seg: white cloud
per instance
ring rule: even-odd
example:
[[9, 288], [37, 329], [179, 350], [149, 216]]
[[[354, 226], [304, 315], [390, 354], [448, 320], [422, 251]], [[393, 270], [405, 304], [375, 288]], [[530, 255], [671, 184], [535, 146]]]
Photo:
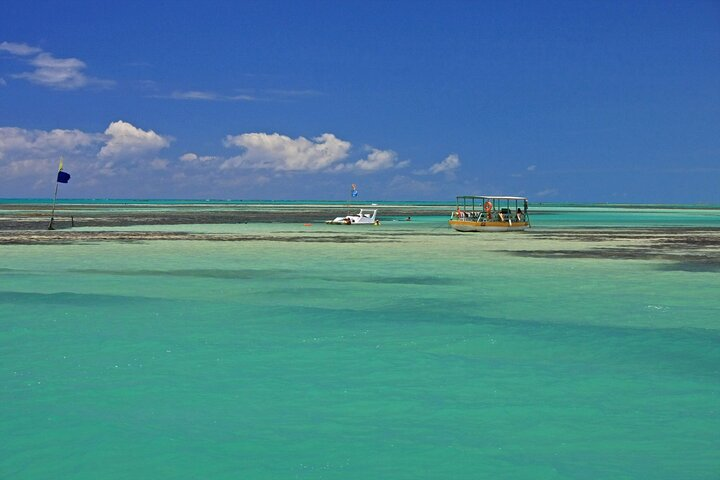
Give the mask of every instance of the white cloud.
[[197, 154], [190, 152], [180, 155], [179, 159], [183, 162], [206, 162], [214, 160], [218, 158], [214, 156], [198, 156]]
[[157, 158], [155, 158], [149, 163], [151, 168], [154, 170], [162, 170], [166, 169], [169, 163], [169, 161], [165, 159]]
[[171, 138], [162, 136], [151, 130], [145, 131], [136, 127], [129, 123], [122, 121], [117, 121], [111, 123], [104, 133], [109, 138], [105, 146], [103, 146], [98, 155], [101, 158], [113, 158], [139, 156], [147, 155], [169, 146]]
[[15, 78], [25, 79], [36, 84], [56, 89], [69, 90], [82, 88], [87, 86], [110, 87], [114, 82], [107, 80], [103, 80], [87, 76], [83, 71], [87, 66], [84, 62], [76, 58], [56, 58], [50, 53], [44, 52], [39, 48], [17, 43], [2, 42], [0, 46], [0, 50], [5, 51], [17, 56], [35, 56], [27, 61], [35, 70], [12, 75]]
[[445, 159], [440, 162], [433, 164], [429, 169], [429, 173], [433, 174], [454, 172], [461, 164], [458, 154], [449, 154]]
[[397, 153], [391, 150], [381, 150], [373, 148], [366, 158], [359, 160], [354, 164], [360, 169], [366, 171], [376, 171], [391, 168], [397, 163]]
[[122, 190], [115, 177], [122, 176], [130, 183], [146, 189], [153, 189], [156, 182], [167, 182], [166, 173], [172, 161], [157, 156], [157, 150], [170, 142], [169, 138], [162, 137], [151, 131], [144, 131], [124, 122], [113, 122], [104, 134], [58, 129], [46, 131], [7, 127], [0, 128], [0, 168], [11, 181], [2, 187], [2, 191], [10, 195], [28, 196], [40, 194], [49, 189], [54, 179], [60, 157], [64, 157], [65, 168], [72, 173], [72, 188], [76, 191], [93, 191], [108, 195], [119, 195]]
[[42, 52], [42, 49], [37, 47], [33, 47], [23, 43], [14, 43], [5, 41], [0, 44], [0, 51], [6, 51], [14, 55], [23, 56], [30, 55]]
[[0, 77], [0, 86], [6, 86], [7, 84], [6, 80], [2, 77]]
[[24, 78], [34, 83], [55, 88], [66, 89], [73, 89], [82, 87], [88, 84], [88, 78], [81, 72], [86, 66], [84, 62], [74, 58], [59, 59], [54, 57], [48, 53], [41, 53], [29, 63], [36, 67], [36, 71], [16, 75], [17, 78]]
[[180, 160], [184, 162], [190, 162], [197, 161], [199, 158], [197, 154], [193, 153], [185, 153], [179, 157], [179, 161]]
[[167, 98], [179, 100], [218, 101], [252, 101], [257, 99], [253, 96], [241, 94], [239, 95], [223, 95], [210, 91], [190, 90], [192, 91], [175, 91], [168, 96], [155, 96], [158, 98]]
[[9, 178], [20, 177], [26, 175], [46, 175], [50, 172], [57, 171], [57, 160], [45, 159], [24, 159], [20, 160], [13, 160], [3, 165], [3, 174]]
[[66, 152], [75, 152], [85, 147], [89, 147], [100, 143], [103, 139], [102, 135], [83, 132], [79, 130], [71, 130], [55, 129], [50, 131], [34, 130], [29, 130], [13, 127], [1, 127], [0, 132], [0, 158], [11, 153], [21, 157], [45, 157]]
[[232, 93], [228, 94], [205, 90], [176, 90], [169, 94], [160, 94], [152, 95], [153, 98], [157, 98], [177, 100], [202, 101], [217, 101], [232, 102], [236, 101], [249, 102], [257, 101], [270, 102], [288, 102], [311, 98], [323, 95], [320, 91], [310, 89], [302, 90], [262, 89], [237, 89]]
[[34, 130], [29, 130], [13, 127], [1, 127], [0, 132], [0, 166], [6, 177], [17, 179], [27, 178], [27, 182], [14, 184], [11, 188], [23, 188], [17, 186], [31, 184], [33, 188], [51, 181], [53, 172], [57, 170], [59, 158], [64, 155], [67, 164], [71, 163], [76, 166], [81, 162], [85, 163], [87, 158], [92, 158], [104, 139], [103, 134], [88, 133], [77, 130], [54, 129], [50, 131]]
[[175, 91], [169, 96], [174, 99], [191, 100], [217, 100], [218, 96], [215, 92], [199, 91]]
[[410, 163], [408, 160], [398, 161], [398, 157], [397, 153], [391, 150], [382, 150], [367, 146], [366, 148], [370, 151], [367, 157], [352, 163], [341, 164], [336, 166], [332, 171], [355, 171], [369, 173], [394, 168], [401, 168], [406, 166]]
[[221, 169], [235, 168], [268, 169], [278, 171], [321, 171], [329, 168], [347, 156], [352, 143], [339, 139], [329, 132], [309, 140], [302, 136], [295, 139], [276, 133], [271, 134], [261, 133], [247, 133], [235, 136], [228, 135], [224, 142], [227, 147], [235, 146], [244, 148], [244, 152], [240, 155], [227, 160], [222, 164]]
[[536, 165], [531, 165], [527, 167], [527, 171], [531, 172], [536, 170]]

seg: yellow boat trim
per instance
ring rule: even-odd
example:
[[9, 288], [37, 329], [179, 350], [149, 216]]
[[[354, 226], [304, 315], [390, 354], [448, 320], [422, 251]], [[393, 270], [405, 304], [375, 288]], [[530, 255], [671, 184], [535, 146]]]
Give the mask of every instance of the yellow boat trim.
[[493, 227], [514, 228], [525, 227], [529, 225], [527, 222], [512, 222], [512, 226], [508, 222], [492, 221], [488, 222], [482, 221], [482, 222], [459, 220], [449, 220], [450, 225], [458, 225], [478, 227]]

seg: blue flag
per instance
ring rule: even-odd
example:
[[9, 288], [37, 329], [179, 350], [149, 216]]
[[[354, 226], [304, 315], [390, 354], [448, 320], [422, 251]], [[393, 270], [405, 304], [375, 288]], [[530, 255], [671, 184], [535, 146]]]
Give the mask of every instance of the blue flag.
[[352, 197], [357, 197], [358, 195], [357, 187], [356, 184], [352, 184], [351, 187], [351, 193]]
[[57, 182], [62, 183], [68, 183], [69, 179], [71, 178], [70, 174], [61, 170], [61, 171], [58, 172], [57, 178]]

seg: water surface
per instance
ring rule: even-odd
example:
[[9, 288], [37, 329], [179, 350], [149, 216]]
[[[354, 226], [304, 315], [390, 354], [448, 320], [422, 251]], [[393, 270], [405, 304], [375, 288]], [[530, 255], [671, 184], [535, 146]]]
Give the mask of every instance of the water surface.
[[[689, 209], [594, 209], [553, 207], [535, 218], [533, 232], [477, 235], [449, 231], [441, 214], [359, 229], [303, 223], [105, 227], [109, 231], [182, 232], [207, 235], [205, 240], [94, 241], [0, 246], [0, 439], [0, 478], [528, 478], [688, 478], [716, 478], [720, 468], [720, 323], [720, 273], [711, 266], [718, 261], [718, 211]], [[692, 245], [687, 238], [704, 238], [703, 245]], [[699, 229], [682, 237], [683, 226]]]

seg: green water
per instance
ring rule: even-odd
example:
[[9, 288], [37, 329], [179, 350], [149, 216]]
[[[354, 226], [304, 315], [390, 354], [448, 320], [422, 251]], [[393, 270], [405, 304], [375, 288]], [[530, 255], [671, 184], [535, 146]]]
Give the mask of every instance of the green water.
[[[565, 248], [565, 242], [520, 233], [475, 235], [454, 233], [441, 223], [426, 219], [416, 222], [389, 222], [362, 230], [320, 225], [227, 225], [148, 227], [144, 229], [248, 234], [248, 241], [162, 241], [0, 246], [0, 478], [38, 479], [237, 478], [350, 478], [689, 479], [719, 478], [720, 464], [720, 273], [712, 269], [681, 269], [662, 259], [550, 258], [519, 256], [511, 252]], [[584, 224], [582, 211], [558, 209], [554, 228], [547, 216], [537, 220], [554, 229]], [[677, 212], [665, 218], [668, 225], [683, 224], [691, 213]], [[690, 223], [716, 227], [716, 215]], [[629, 224], [652, 223], [646, 216], [638, 216]], [[627, 217], [616, 217], [618, 226], [627, 227]], [[573, 248], [594, 248], [575, 240]]]

